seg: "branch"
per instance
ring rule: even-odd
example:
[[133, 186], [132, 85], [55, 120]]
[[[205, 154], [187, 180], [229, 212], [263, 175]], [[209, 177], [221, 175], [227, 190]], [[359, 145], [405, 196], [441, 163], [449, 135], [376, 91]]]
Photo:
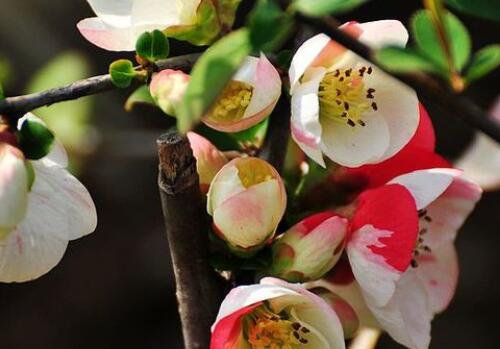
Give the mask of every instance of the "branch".
[[187, 139], [175, 132], [169, 132], [159, 137], [157, 143], [160, 166], [159, 185], [165, 223], [176, 282], [176, 292], [181, 320], [184, 339], [186, 349], [206, 349], [210, 340], [210, 326], [214, 321], [220, 304], [222, 300], [224, 288], [221, 280], [211, 268], [209, 263], [208, 232], [205, 210], [199, 186], [199, 180], [196, 170], [196, 162]]
[[[37, 108], [59, 102], [77, 99], [81, 97], [92, 95], [112, 90], [117, 89], [112, 82], [109, 74], [105, 74], [78, 81], [68, 85], [37, 93], [22, 96], [10, 97], [0, 101], [0, 114], [21, 116]], [[195, 53], [181, 56], [174, 57], [155, 62], [159, 70], [172, 69], [177, 69], [186, 70], [191, 68], [200, 55]]]
[[[406, 74], [398, 74], [386, 70], [379, 66], [382, 69], [388, 73], [414, 89], [420, 95], [430, 99], [443, 107], [475, 128], [480, 130], [495, 140], [500, 144], [500, 125], [491, 120], [487, 114], [473, 102], [468, 98], [454, 93], [448, 88], [444, 87], [434, 79], [427, 75], [422, 73]], [[377, 64], [374, 57], [375, 51], [366, 45], [362, 43], [337, 27], [337, 23], [330, 18], [311, 18], [297, 13], [297, 18], [301, 21], [318, 30], [325, 33], [338, 43], [351, 50], [372, 63]]]
[[267, 134], [260, 156], [276, 168], [279, 173], [282, 173], [290, 132], [290, 100], [283, 95], [279, 100], [276, 108], [271, 117]]

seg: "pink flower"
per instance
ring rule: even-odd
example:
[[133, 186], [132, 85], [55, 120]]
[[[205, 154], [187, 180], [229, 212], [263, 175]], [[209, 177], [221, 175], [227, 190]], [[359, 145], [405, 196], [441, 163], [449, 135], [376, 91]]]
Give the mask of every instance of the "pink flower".
[[260, 122], [271, 114], [281, 94], [281, 79], [277, 71], [263, 53], [260, 58], [252, 57], [247, 57], [243, 64], [233, 77], [212, 108], [202, 121], [210, 127], [223, 132], [238, 132], [249, 128]]
[[272, 249], [273, 253], [273, 261], [270, 270], [271, 275], [293, 282], [302, 282], [312, 280], [319, 279], [333, 267], [340, 257], [343, 250], [345, 237], [347, 230], [348, 220], [331, 212], [323, 212], [308, 217], [292, 227], [273, 243]]
[[276, 170], [269, 164], [261, 159], [249, 157], [250, 158], [236, 158], [225, 165], [214, 178], [209, 188], [207, 203], [207, 211], [213, 218], [213, 226], [217, 234], [227, 242], [230, 247], [236, 251], [247, 252], [252, 252], [262, 247], [273, 238], [277, 227], [285, 211], [286, 205], [286, 193], [282, 180]]
[[[325, 166], [323, 155], [342, 166], [357, 167], [366, 164], [375, 164], [390, 158], [400, 151], [409, 141], [415, 133], [419, 122], [418, 101], [415, 92], [357, 55], [334, 42], [324, 34], [320, 34], [305, 42], [298, 50], [293, 59], [289, 73], [292, 99], [292, 110], [291, 129], [293, 138], [307, 155], [320, 165]], [[375, 48], [387, 45], [405, 46], [409, 34], [400, 22], [392, 20], [385, 20], [359, 24], [352, 21], [341, 27], [361, 41]]]
[[270, 278], [265, 278], [258, 285], [241, 286], [232, 290], [223, 302], [212, 330], [210, 349], [257, 348], [275, 347], [323, 349], [344, 349], [345, 345], [341, 322], [332, 307], [319, 297], [300, 286], [287, 283], [278, 279]]
[[453, 296], [457, 284], [458, 270], [456, 254], [453, 244], [458, 230], [481, 196], [481, 189], [475, 184], [462, 177], [461, 171], [450, 169], [425, 169], [408, 173], [395, 178], [381, 187], [365, 191], [358, 197], [356, 209], [351, 222], [350, 233], [346, 249], [352, 271], [360, 287], [364, 300], [378, 322], [395, 340], [412, 349], [423, 349], [428, 347], [430, 340], [430, 323], [434, 315], [446, 308]]
[[207, 139], [193, 132], [188, 132], [187, 134], [196, 162], [197, 170], [199, 177], [201, 191], [206, 194], [213, 179], [219, 171], [228, 161], [225, 155], [221, 152]]

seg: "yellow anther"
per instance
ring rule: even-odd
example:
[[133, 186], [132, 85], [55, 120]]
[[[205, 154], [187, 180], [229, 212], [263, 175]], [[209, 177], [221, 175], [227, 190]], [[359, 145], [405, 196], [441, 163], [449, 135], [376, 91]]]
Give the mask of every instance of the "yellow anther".
[[219, 97], [218, 99], [208, 114], [208, 117], [212, 119], [226, 121], [238, 120], [242, 118], [250, 102], [252, 95], [252, 86], [243, 82], [237, 81], [230, 81]]
[[320, 84], [319, 90], [320, 116], [346, 123], [353, 127], [357, 125], [364, 126], [366, 125], [363, 115], [367, 110], [371, 109], [376, 110], [376, 104], [374, 100], [375, 89], [371, 88], [366, 88], [363, 80], [366, 73], [371, 75], [372, 67], [364, 67], [357, 71], [350, 69], [339, 69], [327, 73]]
[[273, 313], [264, 305], [254, 310], [247, 318], [247, 327], [246, 331], [249, 345], [253, 349], [296, 349], [301, 347], [309, 341], [304, 336], [305, 331], [298, 331], [303, 327], [296, 322], [291, 321]]
[[275, 178], [275, 173], [273, 173], [271, 166], [262, 160], [255, 158], [247, 158], [239, 161], [236, 165], [238, 172], [239, 177], [244, 187], [247, 188], [254, 185], [271, 180], [271, 179]]

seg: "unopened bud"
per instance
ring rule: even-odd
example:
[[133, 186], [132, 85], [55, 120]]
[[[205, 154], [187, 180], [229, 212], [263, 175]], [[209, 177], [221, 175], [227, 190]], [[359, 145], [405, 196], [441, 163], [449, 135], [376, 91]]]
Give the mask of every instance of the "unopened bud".
[[167, 114], [172, 116], [176, 116], [176, 111], [177, 105], [181, 102], [189, 82], [189, 76], [181, 71], [167, 69], [155, 74], [152, 79], [150, 86], [150, 91], [151, 95], [159, 107]]

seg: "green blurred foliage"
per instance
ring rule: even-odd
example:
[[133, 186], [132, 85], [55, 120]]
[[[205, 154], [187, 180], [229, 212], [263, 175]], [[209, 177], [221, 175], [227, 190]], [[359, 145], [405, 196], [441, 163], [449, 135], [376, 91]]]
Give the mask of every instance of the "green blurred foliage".
[[351, 10], [363, 4], [369, 0], [295, 0], [291, 6], [293, 9], [298, 11], [306, 15], [311, 16], [324, 16], [328, 14], [337, 14], [346, 12]]
[[473, 15], [492, 20], [500, 20], [500, 1], [496, 0], [445, 0], [448, 5], [455, 9], [471, 15]]
[[132, 111], [135, 106], [141, 104], [156, 106], [156, 104], [153, 98], [150, 93], [149, 86], [147, 85], [143, 85], [136, 89], [128, 98], [123, 108], [128, 112]]
[[465, 76], [467, 83], [470, 83], [477, 80], [486, 75], [500, 66], [500, 44], [495, 44], [493, 45], [487, 46], [475, 53], [466, 71]]
[[[97, 132], [91, 124], [91, 118], [94, 102], [94, 97], [86, 97], [77, 100], [60, 103], [38, 109], [33, 112], [45, 121], [50, 129], [55, 133], [57, 139], [62, 142], [66, 149], [70, 154], [70, 169], [75, 171], [81, 163], [84, 156], [88, 155], [95, 149], [97, 141]], [[91, 70], [89, 64], [84, 56], [76, 52], [69, 51], [61, 54], [50, 61], [36, 73], [28, 83], [26, 89], [26, 93], [32, 93], [68, 84], [91, 75]]]

